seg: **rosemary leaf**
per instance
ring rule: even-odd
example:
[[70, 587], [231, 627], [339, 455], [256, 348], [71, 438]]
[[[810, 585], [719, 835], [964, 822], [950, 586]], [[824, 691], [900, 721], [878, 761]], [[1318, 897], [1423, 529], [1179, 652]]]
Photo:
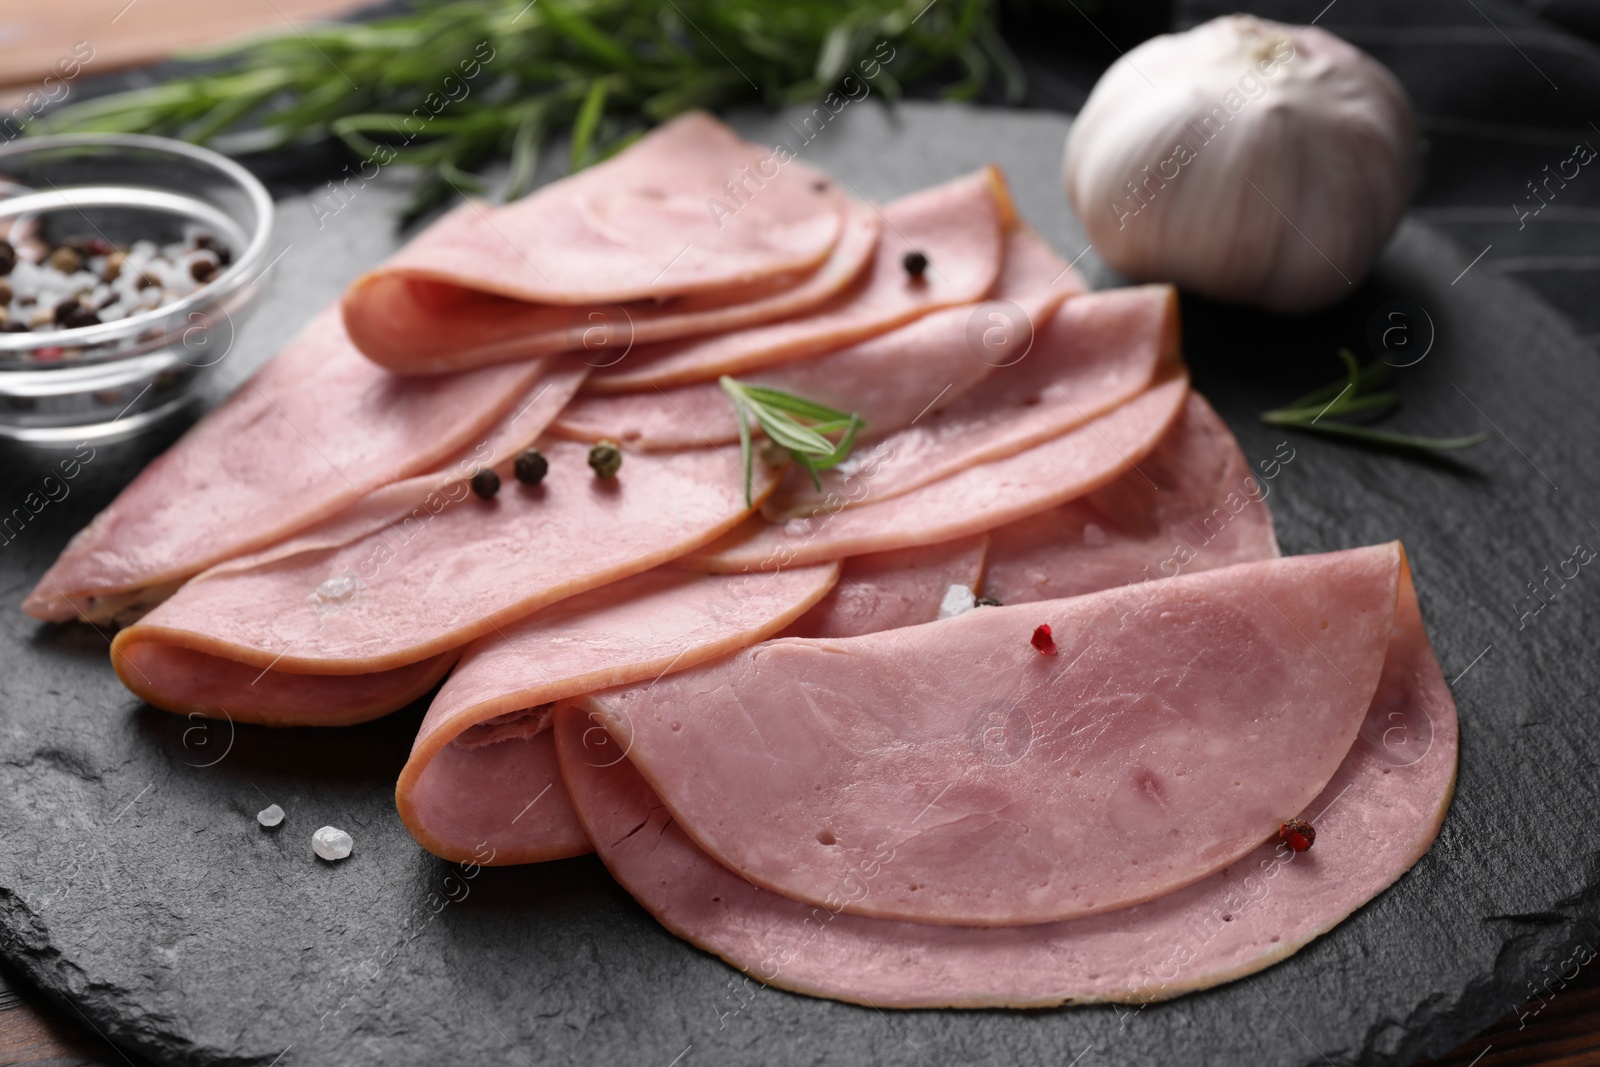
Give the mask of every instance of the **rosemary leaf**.
[[[752, 503], [753, 453], [751, 423], [759, 427], [769, 440], [788, 451], [791, 457], [809, 472], [815, 485], [820, 489], [819, 472], [836, 466], [847, 458], [864, 423], [859, 414], [845, 412], [778, 390], [739, 381], [724, 375], [718, 382], [733, 402], [739, 426], [747, 506]], [[838, 441], [829, 440], [829, 434], [840, 434]]]
[[1379, 359], [1363, 368], [1349, 349], [1340, 349], [1338, 353], [1347, 370], [1345, 378], [1313, 391], [1280, 408], [1261, 413], [1259, 417], [1263, 423], [1354, 440], [1376, 445], [1415, 451], [1445, 451], [1471, 447], [1487, 439], [1484, 433], [1461, 437], [1428, 437], [1403, 434], [1337, 421], [1337, 416], [1399, 407], [1400, 397], [1393, 392], [1375, 393], [1368, 391], [1387, 383], [1393, 368]]

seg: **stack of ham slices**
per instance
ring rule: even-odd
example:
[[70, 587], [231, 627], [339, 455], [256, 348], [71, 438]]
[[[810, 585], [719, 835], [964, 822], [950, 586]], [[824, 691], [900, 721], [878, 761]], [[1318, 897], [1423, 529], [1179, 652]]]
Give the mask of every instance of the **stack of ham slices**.
[[[875, 1006], [1028, 1006], [1166, 997], [1259, 970], [1321, 934], [1403, 874], [1433, 842], [1454, 786], [1457, 723], [1398, 543], [1283, 559], [1260, 482], [1224, 423], [1187, 382], [1174, 292], [1160, 285], [1087, 294], [1072, 271], [1020, 218], [992, 167], [882, 205], [861, 204], [788, 153], [743, 143], [713, 118], [695, 113], [664, 126], [612, 159], [509, 206], [462, 205], [361, 280], [134, 482], [68, 546], [23, 605], [39, 619], [122, 623], [111, 658], [127, 688], [159, 708], [274, 726], [365, 722], [434, 693], [396, 792], [401, 818], [425, 849], [458, 862], [533, 863], [592, 852], [667, 927], [766, 983]], [[749, 490], [723, 374], [860, 414], [866, 427], [847, 461], [820, 477], [757, 460]], [[590, 470], [591, 445], [617, 441], [625, 458], [614, 478]], [[516, 480], [514, 457], [536, 446], [549, 466], [537, 485]], [[1294, 852], [1278, 833], [1294, 817], [1313, 822], [1315, 849]], [[487, 499], [468, 487], [484, 468], [502, 480]]]

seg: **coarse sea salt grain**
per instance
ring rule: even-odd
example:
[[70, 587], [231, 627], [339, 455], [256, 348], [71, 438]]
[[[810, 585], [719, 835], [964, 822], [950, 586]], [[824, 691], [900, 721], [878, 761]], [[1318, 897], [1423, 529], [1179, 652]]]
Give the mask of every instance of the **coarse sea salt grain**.
[[343, 830], [330, 826], [324, 826], [316, 831], [313, 836], [313, 848], [317, 856], [330, 862], [342, 860], [350, 855], [353, 848], [353, 838]]
[[258, 813], [257, 818], [259, 825], [268, 828], [274, 828], [281, 824], [285, 816], [284, 810], [278, 804], [272, 804]]
[[940, 605], [939, 618], [944, 619], [964, 614], [974, 609], [976, 605], [975, 593], [971, 588], [963, 584], [953, 584], [948, 587]]

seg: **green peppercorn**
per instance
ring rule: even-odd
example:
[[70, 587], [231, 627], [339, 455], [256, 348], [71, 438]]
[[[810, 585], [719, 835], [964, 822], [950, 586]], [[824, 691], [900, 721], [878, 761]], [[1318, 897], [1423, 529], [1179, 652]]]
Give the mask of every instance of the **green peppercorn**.
[[528, 448], [515, 457], [513, 471], [518, 481], [526, 485], [535, 486], [541, 483], [548, 471], [548, 462], [538, 449]]
[[602, 440], [591, 447], [588, 457], [588, 463], [599, 478], [608, 479], [615, 477], [622, 464], [623, 458], [621, 450], [617, 444], [608, 440]]
[[481, 498], [486, 500], [494, 497], [499, 490], [501, 483], [499, 476], [490, 468], [482, 468], [473, 475], [470, 484], [473, 492]]

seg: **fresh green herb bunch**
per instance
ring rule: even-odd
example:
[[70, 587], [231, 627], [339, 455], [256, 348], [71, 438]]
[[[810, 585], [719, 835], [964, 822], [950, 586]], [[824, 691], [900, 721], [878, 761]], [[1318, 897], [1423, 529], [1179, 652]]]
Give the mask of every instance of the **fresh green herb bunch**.
[[239, 152], [338, 138], [363, 158], [414, 165], [422, 171], [412, 210], [420, 210], [455, 191], [483, 192], [475, 173], [497, 157], [513, 160], [505, 198], [523, 195], [531, 184], [540, 148], [547, 140], [570, 133], [573, 170], [621, 148], [646, 123], [657, 123], [689, 109], [758, 101], [774, 105], [823, 99], [852, 74], [869, 91], [895, 99], [907, 82], [948, 70], [965, 75], [945, 90], [953, 98], [971, 98], [998, 75], [1011, 98], [1021, 93], [1020, 69], [998, 35], [992, 0], [419, 0], [410, 13], [372, 22], [307, 26], [184, 57], [206, 64], [169, 82], [71, 105], [38, 125], [39, 130], [159, 133]]

